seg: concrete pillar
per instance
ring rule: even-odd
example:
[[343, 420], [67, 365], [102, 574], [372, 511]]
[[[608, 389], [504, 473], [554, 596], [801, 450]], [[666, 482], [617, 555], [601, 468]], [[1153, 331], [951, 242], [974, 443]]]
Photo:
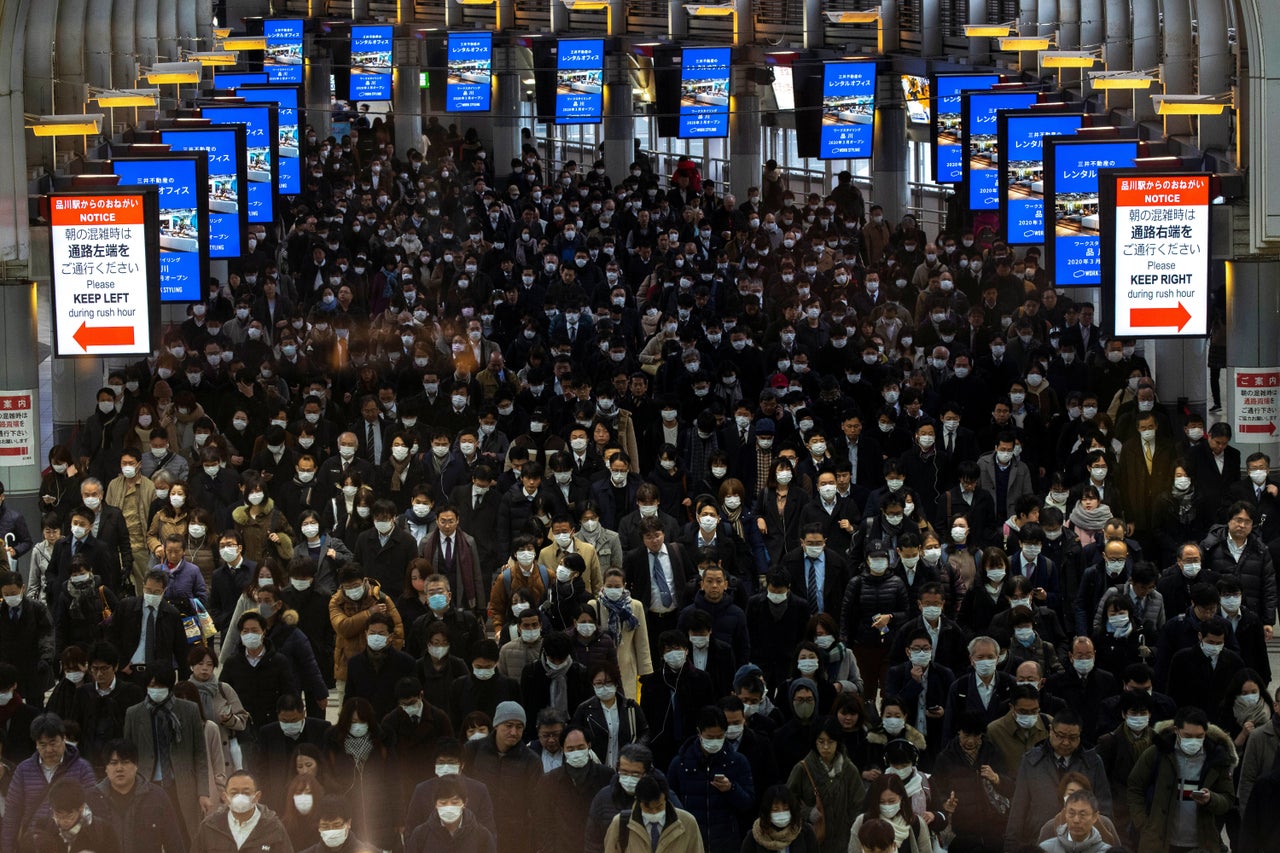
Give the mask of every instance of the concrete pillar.
[[[1102, 0], [1105, 4], [1104, 59], [1109, 69], [1118, 70], [1140, 70], [1144, 66], [1134, 65], [1133, 49], [1131, 41], [1130, 13], [1127, 0]], [[1126, 90], [1116, 90], [1109, 93], [1108, 101], [1112, 109], [1122, 109], [1129, 106], [1132, 101], [1131, 93]]]
[[729, 168], [728, 183], [733, 189], [757, 185], [760, 179], [762, 164], [761, 152], [760, 99], [755, 86], [748, 77], [746, 68], [740, 66], [733, 69], [733, 96], [731, 100], [728, 146]]
[[13, 467], [0, 467], [0, 481], [4, 482], [6, 504], [32, 520], [40, 517], [37, 501], [41, 475], [46, 459], [40, 450], [40, 405], [38, 371], [36, 315], [36, 284], [29, 281], [0, 281], [0, 310], [5, 358], [0, 360], [0, 391], [31, 391], [36, 432], [33, 462]]
[[304, 95], [304, 101], [307, 112], [306, 119], [308, 124], [316, 129], [318, 138], [322, 140], [331, 134], [332, 123], [329, 78], [332, 71], [332, 61], [330, 57], [318, 55], [308, 60], [309, 68]]
[[873, 135], [873, 153], [871, 167], [871, 182], [875, 190], [875, 202], [884, 207], [886, 221], [898, 221], [907, 211], [909, 204], [909, 184], [906, 160], [902, 153], [907, 150], [906, 119], [901, 92], [897, 87], [896, 76], [881, 74], [877, 82], [878, 96]]
[[[970, 38], [969, 43], [969, 60], [972, 65], [984, 65], [990, 63], [990, 39], [982, 38]], [[1004, 23], [1002, 22], [988, 22], [987, 17], [986, 0], [968, 0], [968, 23], [976, 25], [991, 23]]]
[[397, 152], [403, 155], [410, 147], [421, 152], [423, 148], [421, 138], [423, 123], [421, 115], [422, 106], [417, 48], [410, 39], [404, 39], [397, 46], [396, 72], [394, 77], [393, 96], [394, 125]]
[[668, 0], [668, 31], [673, 41], [677, 41], [688, 34], [688, 14], [685, 10], [683, 0]]
[[[1280, 293], [1273, 285], [1280, 273], [1280, 261], [1231, 260], [1226, 263], [1227, 321], [1227, 368], [1223, 371], [1222, 382], [1223, 402], [1229, 424], [1236, 421], [1234, 396], [1231, 392], [1231, 367], [1280, 367], [1280, 336], [1275, 335], [1274, 320], [1280, 310]], [[1244, 441], [1241, 435], [1233, 436], [1233, 444], [1240, 449], [1242, 458], [1253, 452], [1267, 452], [1274, 460], [1280, 452], [1280, 432], [1263, 441], [1261, 436], [1249, 436], [1250, 441]]]
[[807, 49], [817, 49], [825, 46], [825, 33], [826, 21], [823, 11], [823, 5], [822, 0], [803, 0], [802, 12], [803, 46]]
[[1207, 348], [1207, 339], [1159, 339], [1147, 342], [1143, 349], [1157, 383], [1160, 400], [1167, 405], [1184, 398], [1195, 410], [1203, 412], [1206, 408], [1207, 386], [1206, 382]]
[[734, 42], [735, 45], [747, 45], [755, 42], [755, 24], [754, 3], [750, 0], [734, 0], [735, 14], [734, 18], [737, 29]]
[[135, 9], [135, 0], [114, 0], [111, 4], [111, 20], [110, 43], [112, 70], [112, 86], [119, 88], [131, 88], [137, 85], [138, 71], [138, 60], [135, 56], [136, 50], [136, 36], [133, 20]]
[[[1219, 3], [1200, 2], [1195, 2], [1195, 13], [1198, 17], [1198, 52], [1197, 61], [1199, 92], [1206, 95], [1214, 95], [1231, 91], [1236, 68], [1227, 41], [1227, 21], [1224, 7]], [[1231, 132], [1235, 117], [1230, 109], [1220, 116], [1200, 116], [1198, 147], [1201, 151], [1227, 151], [1231, 141]]]
[[549, 28], [551, 33], [559, 35], [567, 34], [570, 29], [569, 11], [567, 6], [559, 0], [549, 0]]
[[943, 39], [942, 13], [940, 0], [922, 0], [921, 11], [921, 41], [920, 52], [923, 57], [935, 57], [943, 55]]
[[633, 92], [629, 76], [626, 72], [628, 57], [619, 53], [606, 56], [606, 83], [604, 95], [603, 142], [606, 167], [609, 174], [622, 174], [633, 160], [635, 129], [633, 113]]
[[516, 63], [516, 48], [512, 47], [495, 48], [495, 59], [501, 56], [501, 61], [494, 61], [496, 85], [490, 112], [493, 162], [502, 168], [502, 164], [508, 164], [521, 153], [520, 125], [520, 105], [522, 93], [521, 73]]

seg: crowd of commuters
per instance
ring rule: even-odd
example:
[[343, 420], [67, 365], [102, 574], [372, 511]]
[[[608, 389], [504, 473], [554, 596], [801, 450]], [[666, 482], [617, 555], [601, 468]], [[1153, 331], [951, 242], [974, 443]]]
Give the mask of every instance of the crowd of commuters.
[[0, 505], [10, 569], [0, 574], [0, 785], [5, 791], [0, 851], [149, 851], [364, 851], [830, 853], [1275, 849], [1280, 765], [1266, 644], [1275, 622], [1280, 496], [1265, 454], [1241, 459], [1226, 425], [1164, 403], [1134, 342], [1100, 335], [1093, 307], [1051, 286], [1034, 248], [1021, 255], [967, 232], [925, 235], [909, 215], [891, 226], [844, 173], [828, 195], [795, 195], [771, 161], [758, 188], [714, 187], [689, 160], [662, 178], [642, 159], [611, 178], [602, 162], [547, 171], [534, 149], [498, 168], [474, 133], [449, 140], [437, 133], [428, 152], [399, 155], [384, 137], [303, 141], [306, 192], [292, 200], [288, 227], [251, 226], [248, 252], [145, 360], [113, 371], [73, 440], [51, 451], [37, 520]]

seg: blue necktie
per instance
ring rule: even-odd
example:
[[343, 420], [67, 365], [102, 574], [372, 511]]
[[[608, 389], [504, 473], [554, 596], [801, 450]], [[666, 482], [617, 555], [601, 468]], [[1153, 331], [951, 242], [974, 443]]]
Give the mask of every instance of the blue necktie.
[[808, 565], [807, 588], [809, 598], [811, 615], [816, 615], [819, 610], [819, 593], [817, 584], [816, 569], [816, 561], [812, 558], [808, 558]]
[[660, 565], [658, 553], [651, 553], [652, 561], [652, 575], [659, 594], [660, 600], [664, 608], [672, 607], [673, 599], [670, 587], [665, 578], [665, 574]]
[[657, 823], [648, 823], [651, 840], [652, 850], [656, 851], [658, 847], [660, 839], [661, 829]]

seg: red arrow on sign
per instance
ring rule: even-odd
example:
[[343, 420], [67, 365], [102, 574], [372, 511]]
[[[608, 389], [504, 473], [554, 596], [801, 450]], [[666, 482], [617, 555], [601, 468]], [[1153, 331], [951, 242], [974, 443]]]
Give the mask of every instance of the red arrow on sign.
[[1276, 431], [1276, 425], [1273, 423], [1255, 424], [1240, 425], [1238, 432], [1248, 434], [1259, 434], [1274, 435]]
[[1130, 312], [1130, 326], [1134, 328], [1150, 327], [1176, 327], [1180, 332], [1192, 316], [1180, 301], [1175, 308], [1132, 308]]
[[132, 346], [134, 343], [135, 331], [133, 326], [88, 327], [83, 321], [82, 324], [72, 337], [86, 352], [89, 347], [108, 346]]

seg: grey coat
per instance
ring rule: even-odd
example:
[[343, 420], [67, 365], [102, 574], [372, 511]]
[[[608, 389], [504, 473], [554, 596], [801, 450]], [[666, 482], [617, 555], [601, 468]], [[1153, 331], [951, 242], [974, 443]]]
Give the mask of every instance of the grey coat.
[[[203, 814], [199, 802], [208, 778], [208, 760], [202, 715], [196, 703], [171, 697], [179, 725], [179, 739], [171, 746], [170, 754], [174, 778], [175, 800], [178, 805], [189, 836], [194, 837], [203, 819]], [[157, 755], [151, 712], [145, 701], [132, 706], [126, 711], [123, 736], [138, 747], [139, 754], [138, 763], [139, 773], [148, 780], [153, 779]]]

